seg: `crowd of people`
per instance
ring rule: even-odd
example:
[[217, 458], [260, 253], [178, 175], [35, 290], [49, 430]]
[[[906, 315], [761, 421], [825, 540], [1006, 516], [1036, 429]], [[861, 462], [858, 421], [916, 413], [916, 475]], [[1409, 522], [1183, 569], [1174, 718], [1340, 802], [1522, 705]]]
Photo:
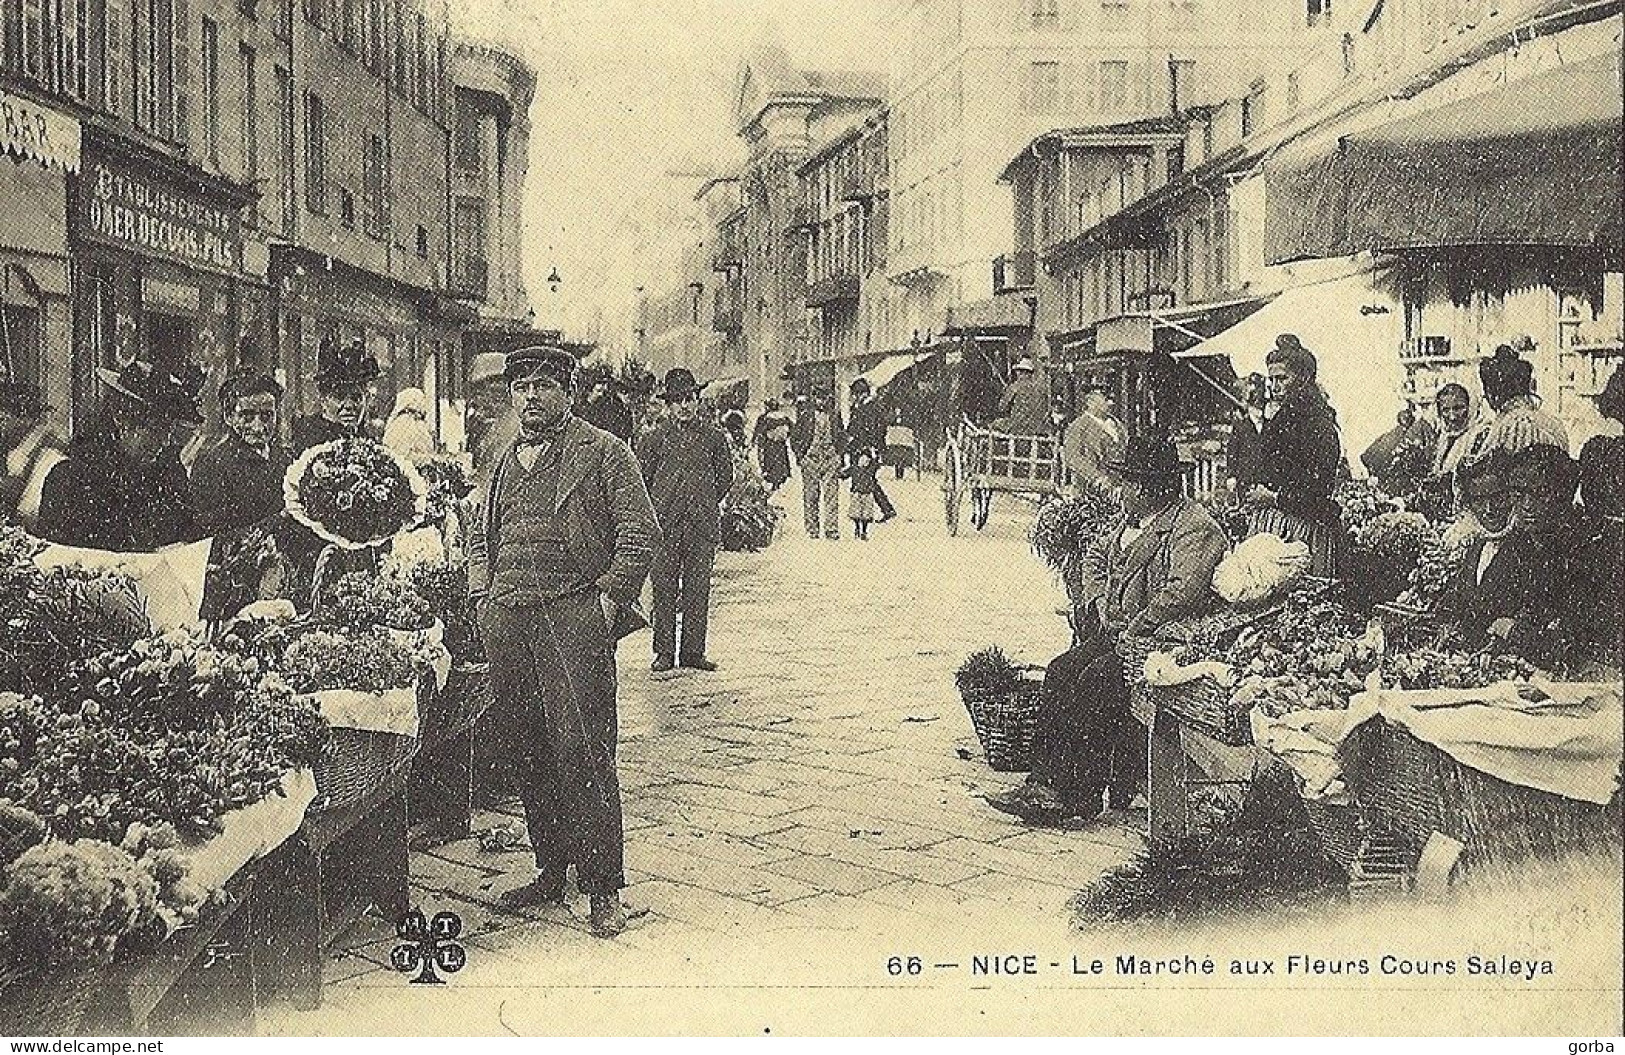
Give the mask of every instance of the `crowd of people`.
[[[1363, 461], [1379, 482], [1416, 502], [1440, 499], [1447, 513], [1467, 512], [1477, 524], [1474, 539], [1436, 614], [1456, 627], [1467, 649], [1493, 648], [1575, 680], [1619, 680], [1622, 661], [1625, 543], [1625, 441], [1615, 434], [1595, 437], [1572, 459], [1566, 427], [1539, 405], [1530, 361], [1505, 345], [1479, 365], [1486, 408], [1475, 415], [1466, 387], [1448, 384], [1437, 393], [1437, 427], [1408, 418]], [[1103, 392], [1090, 391], [1062, 446], [1075, 478], [1112, 488], [1121, 499], [1122, 517], [1089, 551], [1071, 613], [1074, 644], [1049, 664], [1042, 690], [1031, 773], [1023, 785], [987, 800], [998, 809], [1037, 824], [1068, 824], [1126, 807], [1144, 787], [1144, 741], [1128, 711], [1128, 687], [1116, 645], [1124, 635], [1155, 637], [1159, 629], [1217, 607], [1212, 578], [1228, 548], [1226, 533], [1205, 505], [1183, 494], [1184, 465], [1171, 440], [1144, 435], [1122, 440]], [[1308, 544], [1313, 575], [1335, 575], [1343, 525], [1332, 491], [1347, 471], [1335, 412], [1317, 381], [1317, 358], [1292, 335], [1282, 335], [1267, 357], [1268, 376], [1244, 379], [1229, 446], [1229, 487], [1244, 505], [1250, 535], [1266, 532]], [[1625, 376], [1616, 371], [1596, 400], [1602, 417], [1625, 425]]]

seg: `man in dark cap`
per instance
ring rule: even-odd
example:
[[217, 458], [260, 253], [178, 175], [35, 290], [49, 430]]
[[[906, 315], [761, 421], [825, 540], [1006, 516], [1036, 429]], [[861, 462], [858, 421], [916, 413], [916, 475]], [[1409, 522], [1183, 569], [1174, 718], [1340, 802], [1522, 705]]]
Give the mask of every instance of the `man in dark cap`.
[[[859, 377], [849, 386], [850, 408], [846, 455], [849, 462], [866, 451], [876, 465], [883, 460], [887, 424], [881, 404], [874, 397], [870, 381]], [[880, 516], [877, 522], [883, 523], [896, 517], [896, 509], [877, 478], [873, 494]]]
[[193, 503], [200, 530], [206, 535], [215, 536], [239, 532], [278, 513], [284, 508], [283, 478], [292, 457], [278, 439], [279, 402], [284, 389], [272, 376], [256, 371], [245, 371], [229, 376], [220, 387], [219, 402], [228, 434], [216, 445], [200, 454], [194, 465], [191, 480]]
[[[706, 655], [710, 579], [720, 538], [720, 506], [733, 484], [733, 461], [727, 436], [720, 428], [698, 419], [700, 387], [691, 372], [679, 366], [666, 373], [660, 397], [668, 412], [661, 424], [639, 442], [638, 455], [660, 526], [660, 541], [652, 571], [654, 640], [653, 673], [664, 674], [679, 666], [706, 672], [718, 669]], [[682, 624], [680, 644], [677, 624], [680, 611]]]
[[58, 443], [45, 419], [47, 408], [38, 386], [0, 379], [0, 519], [13, 516], [23, 527], [31, 529], [36, 525], [44, 481], [49, 472], [62, 457]]
[[617, 719], [615, 644], [645, 623], [636, 607], [651, 559], [657, 523], [631, 450], [616, 438], [572, 415], [576, 359], [563, 349], [538, 345], [509, 353], [505, 371], [521, 431], [496, 464], [469, 536], [469, 581], [479, 612], [492, 683], [538, 869], [537, 879], [504, 895], [504, 904], [514, 908], [563, 902], [567, 867], [575, 864], [579, 888], [589, 896], [591, 929], [599, 936], [612, 938], [626, 927], [618, 890], [625, 886], [623, 821], [616, 765]]
[[314, 446], [364, 434], [373, 385], [382, 372], [376, 358], [366, 352], [360, 342], [344, 348], [325, 340], [318, 350], [318, 368], [315, 380], [321, 403], [320, 415], [302, 417], [295, 421], [292, 431], [293, 451], [296, 455]]
[[1051, 662], [1046, 673], [1034, 741], [1033, 767], [1027, 783], [1008, 793], [987, 798], [994, 807], [1036, 823], [1056, 823], [1099, 815], [1107, 788], [1113, 808], [1128, 807], [1144, 768], [1144, 730], [1137, 728], [1128, 711], [1128, 688], [1116, 645], [1121, 635], [1150, 636], [1163, 625], [1201, 612], [1214, 603], [1212, 577], [1229, 544], [1223, 530], [1199, 503], [1181, 496], [1181, 479], [1187, 469], [1170, 441], [1147, 436], [1131, 438], [1121, 459], [1106, 466], [1122, 483], [1124, 514], [1085, 559], [1084, 604], [1073, 615], [1080, 643]]
[[53, 542], [86, 548], [130, 552], [151, 552], [168, 545], [199, 539], [186, 475], [178, 451], [201, 419], [195, 402], [203, 379], [195, 367], [177, 373], [135, 360], [119, 370], [97, 369], [106, 390], [96, 422], [74, 441], [65, 460], [57, 464], [46, 479], [41, 500], [39, 534]]

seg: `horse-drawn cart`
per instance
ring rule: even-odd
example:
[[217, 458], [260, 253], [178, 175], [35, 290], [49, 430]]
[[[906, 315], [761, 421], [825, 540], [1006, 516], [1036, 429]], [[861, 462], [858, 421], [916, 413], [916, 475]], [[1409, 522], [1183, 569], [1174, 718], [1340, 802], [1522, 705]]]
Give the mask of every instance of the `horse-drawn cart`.
[[1040, 503], [1061, 493], [1064, 475], [1058, 439], [1049, 435], [1010, 435], [982, 428], [965, 419], [949, 440], [942, 456], [945, 523], [950, 536], [958, 534], [964, 500], [968, 492], [971, 499], [971, 524], [978, 530], [984, 529], [989, 517], [994, 492], [1011, 494]]

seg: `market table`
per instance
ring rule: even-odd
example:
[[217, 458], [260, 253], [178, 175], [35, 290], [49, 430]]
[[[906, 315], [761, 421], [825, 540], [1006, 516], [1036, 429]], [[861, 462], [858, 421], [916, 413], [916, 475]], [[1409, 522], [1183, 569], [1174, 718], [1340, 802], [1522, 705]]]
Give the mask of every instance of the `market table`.
[[1160, 712], [1146, 725], [1148, 738], [1147, 798], [1150, 835], [1153, 843], [1178, 838], [1190, 832], [1192, 816], [1190, 792], [1203, 787], [1244, 790], [1252, 780], [1259, 762], [1257, 748], [1231, 746], [1200, 732], [1166, 712]]

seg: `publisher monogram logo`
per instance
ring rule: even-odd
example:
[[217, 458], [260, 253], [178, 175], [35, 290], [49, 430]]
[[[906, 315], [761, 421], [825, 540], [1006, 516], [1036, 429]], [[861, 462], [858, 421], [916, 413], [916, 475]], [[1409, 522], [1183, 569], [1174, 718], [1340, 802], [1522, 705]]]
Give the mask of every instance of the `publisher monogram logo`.
[[391, 966], [401, 973], [420, 972], [410, 980], [412, 984], [442, 985], [446, 983], [437, 973], [436, 968], [449, 974], [458, 972], [466, 963], [465, 948], [456, 941], [461, 931], [461, 918], [454, 912], [439, 912], [429, 919], [420, 911], [414, 910], [396, 921], [397, 936], [403, 940], [391, 951]]

